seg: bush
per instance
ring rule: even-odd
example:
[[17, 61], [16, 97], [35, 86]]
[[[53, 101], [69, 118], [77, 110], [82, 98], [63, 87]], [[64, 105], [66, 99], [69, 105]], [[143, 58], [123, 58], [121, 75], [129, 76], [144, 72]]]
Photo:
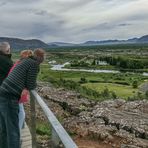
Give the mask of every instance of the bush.
[[103, 82], [105, 81], [95, 80], [89, 80], [90, 83], [96, 83]]
[[87, 79], [85, 77], [81, 77], [79, 82], [82, 83], [87, 83]]
[[137, 97], [138, 99], [142, 99], [143, 98], [142, 93], [138, 91], [137, 93]]
[[113, 99], [117, 99], [117, 96], [115, 92], [111, 92], [111, 94], [113, 98]]
[[148, 89], [145, 93], [145, 96], [147, 100], [148, 98]]
[[105, 88], [102, 93], [101, 93], [103, 97], [108, 98], [110, 95], [108, 88]]
[[134, 80], [132, 84], [133, 88], [137, 88], [138, 86], [138, 81], [135, 80], [135, 82]]
[[122, 82], [118, 81], [116, 81], [113, 83], [124, 85], [131, 85], [127, 82], [121, 81]]

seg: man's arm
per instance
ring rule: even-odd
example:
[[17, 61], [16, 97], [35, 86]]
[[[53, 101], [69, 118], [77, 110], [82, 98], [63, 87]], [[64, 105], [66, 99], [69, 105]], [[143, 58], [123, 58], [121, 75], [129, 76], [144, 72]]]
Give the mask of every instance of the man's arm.
[[3, 56], [0, 56], [0, 85], [2, 82], [7, 76], [10, 69], [13, 65], [13, 64], [12, 60], [7, 58]]

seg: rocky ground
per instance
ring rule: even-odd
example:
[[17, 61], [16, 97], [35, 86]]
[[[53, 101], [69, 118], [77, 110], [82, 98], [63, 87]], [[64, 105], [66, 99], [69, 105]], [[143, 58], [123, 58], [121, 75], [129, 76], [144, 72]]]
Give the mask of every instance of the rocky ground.
[[[45, 86], [39, 85], [38, 90], [39, 94], [44, 98], [44, 100], [50, 108], [61, 121], [66, 130], [73, 134], [73, 138], [80, 148], [121, 148], [119, 147], [126, 148], [148, 148], [148, 100], [143, 100], [128, 102], [124, 100], [119, 99], [115, 100], [109, 100], [101, 102], [91, 101], [87, 99], [80, 96], [81, 95], [71, 91], [67, 91], [63, 89], [57, 89], [47, 85]], [[42, 112], [37, 105], [37, 118], [43, 121], [46, 120]], [[50, 143], [47, 139], [43, 139], [40, 143], [41, 147], [49, 147], [49, 143]], [[28, 108], [29, 104], [25, 107]], [[28, 115], [28, 109], [26, 109]]]

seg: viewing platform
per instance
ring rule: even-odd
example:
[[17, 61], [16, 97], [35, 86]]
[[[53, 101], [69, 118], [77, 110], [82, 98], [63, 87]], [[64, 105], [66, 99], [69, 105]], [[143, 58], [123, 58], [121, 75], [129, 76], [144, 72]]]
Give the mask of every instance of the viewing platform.
[[21, 136], [22, 144], [21, 148], [32, 148], [32, 139], [30, 131], [26, 123], [25, 123], [24, 127], [21, 132]]

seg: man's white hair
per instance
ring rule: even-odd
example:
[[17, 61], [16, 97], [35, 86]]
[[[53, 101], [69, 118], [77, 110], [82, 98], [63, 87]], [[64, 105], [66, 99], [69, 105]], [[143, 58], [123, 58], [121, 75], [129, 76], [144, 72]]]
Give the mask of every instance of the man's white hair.
[[5, 53], [9, 52], [7, 51], [10, 50], [10, 44], [7, 42], [0, 42], [0, 51], [4, 53]]

